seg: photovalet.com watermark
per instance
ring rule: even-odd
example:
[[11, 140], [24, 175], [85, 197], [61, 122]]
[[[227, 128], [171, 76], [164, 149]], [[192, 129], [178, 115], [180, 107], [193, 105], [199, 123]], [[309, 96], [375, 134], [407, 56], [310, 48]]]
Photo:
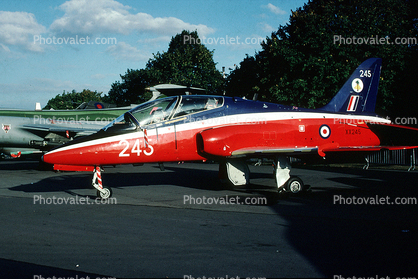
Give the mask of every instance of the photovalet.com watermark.
[[401, 125], [417, 125], [418, 123], [418, 119], [415, 117], [396, 117], [393, 122], [394, 124]]
[[33, 198], [33, 204], [36, 205], [94, 205], [113, 204], [117, 204], [117, 199], [113, 197], [107, 199], [103, 199], [99, 198], [91, 199], [87, 196], [88, 197], [81, 197], [77, 195], [73, 197], [58, 197], [54, 196], [50, 197], [44, 197], [41, 195], [34, 195]]
[[374, 35], [367, 37], [357, 37], [355, 36], [345, 37], [341, 35], [333, 35], [333, 44], [354, 45], [395, 45], [414, 45], [418, 44], [418, 37], [397, 37], [393, 40], [388, 36], [384, 36]]
[[226, 195], [225, 197], [208, 197], [204, 196], [198, 197], [194, 197], [191, 195], [183, 195], [183, 204], [196, 205], [253, 205], [267, 205], [268, 202], [266, 197], [247, 197], [243, 198], [239, 196], [230, 196]]
[[77, 35], [73, 37], [58, 37], [54, 36], [50, 37], [44, 37], [41, 35], [33, 35], [33, 43], [41, 45], [116, 45], [118, 40], [114, 37], [99, 37], [93, 38], [89, 36], [79, 36]]
[[195, 277], [191, 275], [185, 275], [184, 274], [183, 279], [266, 279], [266, 277], [249, 277], [231, 276], [227, 275], [223, 276], [203, 276]]
[[398, 197], [394, 198], [387, 196], [385, 197], [381, 197], [377, 195], [373, 197], [358, 197], [354, 196], [350, 197], [345, 197], [341, 195], [333, 195], [333, 204], [344, 205], [417, 205], [418, 201], [416, 197]]
[[35, 115], [34, 114], [33, 119], [34, 124], [50, 125], [51, 124], [66, 124], [64, 125], [73, 124], [89, 124], [106, 125], [116, 119], [115, 117], [99, 117], [93, 118], [87, 115], [88, 116], [81, 116], [77, 115], [73, 116], [60, 116], [44, 117], [41, 115]]
[[265, 39], [262, 37], [250, 37], [242, 38], [238, 36], [232, 36], [232, 37], [227, 35], [224, 37], [208, 37], [196, 38], [191, 35], [184, 35], [183, 38], [183, 44], [188, 44], [192, 45], [197, 44], [202, 45], [200, 44], [207, 45], [260, 45]]
[[378, 275], [372, 276], [353, 276], [345, 277], [341, 275], [335, 275], [331, 278], [336, 279], [393, 279], [391, 278], [398, 279], [416, 279], [416, 277], [398, 277], [382, 276]]
[[33, 279], [116, 279], [116, 277], [106, 277], [96, 276], [92, 277], [88, 276], [81, 276], [77, 275], [73, 276], [58, 276], [54, 275], [50, 276], [51, 275], [44, 277], [43, 275], [39, 275], [39, 274], [37, 275], [33, 275]]
[[246, 124], [250, 125], [255, 124], [259, 125], [262, 124], [267, 124], [267, 118], [257, 114], [251, 115], [253, 114], [247, 114], [245, 115], [222, 115], [218, 117], [213, 118], [213, 117], [210, 118], [205, 116], [197, 117], [194, 116], [196, 115], [188, 115], [186, 119], [185, 118], [185, 123], [193, 123], [204, 122], [205, 124], [212, 125], [222, 125], [239, 123], [242, 124]]

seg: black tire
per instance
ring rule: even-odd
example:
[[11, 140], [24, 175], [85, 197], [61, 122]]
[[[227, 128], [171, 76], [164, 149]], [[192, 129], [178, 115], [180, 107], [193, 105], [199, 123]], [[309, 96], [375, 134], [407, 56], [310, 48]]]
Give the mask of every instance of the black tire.
[[295, 176], [291, 176], [287, 182], [286, 183], [286, 191], [292, 193], [292, 194], [296, 194], [302, 192], [304, 189], [304, 184], [302, 180], [299, 177]]
[[97, 190], [97, 197], [101, 198], [102, 199], [107, 199], [111, 197], [112, 195], [112, 190], [113, 189], [109, 188], [106, 187], [102, 189], [106, 191], [106, 193], [102, 193], [101, 191]]

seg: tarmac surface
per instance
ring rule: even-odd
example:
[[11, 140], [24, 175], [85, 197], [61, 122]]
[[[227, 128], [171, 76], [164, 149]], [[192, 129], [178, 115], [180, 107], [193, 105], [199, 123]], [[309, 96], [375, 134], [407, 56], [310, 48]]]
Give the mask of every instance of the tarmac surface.
[[157, 165], [107, 167], [102, 174], [104, 185], [113, 188], [113, 199], [106, 204], [100, 204], [91, 185], [92, 174], [81, 172], [65, 172], [39, 171], [37, 161], [3, 160], [0, 164], [0, 278], [144, 278], [149, 277], [210, 278], [334, 277], [416, 277], [418, 253], [418, 172], [330, 167], [294, 168], [291, 174], [300, 176], [313, 191], [297, 195], [279, 195], [275, 192], [271, 165], [251, 166], [251, 185], [228, 190], [221, 187], [218, 178], [218, 164], [204, 163], [165, 164], [165, 171], [161, 171]]

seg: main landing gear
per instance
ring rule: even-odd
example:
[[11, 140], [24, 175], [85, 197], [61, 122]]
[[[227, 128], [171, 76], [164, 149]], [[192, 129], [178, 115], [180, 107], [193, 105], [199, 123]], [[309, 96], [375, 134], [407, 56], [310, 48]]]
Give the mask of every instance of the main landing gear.
[[[301, 179], [299, 177], [290, 175], [291, 165], [289, 159], [285, 156], [277, 156], [274, 161], [274, 170], [275, 182], [279, 193], [286, 192], [290, 193], [295, 194], [308, 190]], [[227, 182], [231, 185], [236, 186], [249, 184], [249, 176], [250, 171], [245, 161], [239, 160], [235, 160], [231, 159], [220, 163], [220, 177], [222, 182]]]
[[[287, 192], [289, 192], [295, 194], [299, 193], [305, 190], [305, 186], [303, 182], [299, 177], [295, 176], [291, 176], [289, 179], [282, 188]], [[279, 192], [281, 192], [280, 188], [279, 187]]]
[[96, 166], [93, 172], [92, 186], [97, 189], [97, 197], [104, 199], [107, 199], [111, 197], [112, 196], [112, 192], [111, 188], [103, 187], [102, 183], [101, 172], [100, 166]]
[[289, 192], [295, 194], [299, 193], [303, 191], [307, 190], [303, 182], [299, 177], [290, 175], [291, 165], [288, 157], [283, 156], [275, 157], [274, 166], [274, 170], [275, 180], [279, 193], [284, 192]]

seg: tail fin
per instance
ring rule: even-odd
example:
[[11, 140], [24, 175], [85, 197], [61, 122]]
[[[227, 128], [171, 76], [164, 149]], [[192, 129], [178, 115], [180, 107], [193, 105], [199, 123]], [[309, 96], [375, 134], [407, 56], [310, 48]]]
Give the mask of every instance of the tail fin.
[[353, 114], [374, 113], [379, 80], [382, 60], [379, 58], [370, 58], [364, 62], [357, 68], [339, 91], [327, 105], [320, 109], [323, 110], [333, 112], [341, 112]]

